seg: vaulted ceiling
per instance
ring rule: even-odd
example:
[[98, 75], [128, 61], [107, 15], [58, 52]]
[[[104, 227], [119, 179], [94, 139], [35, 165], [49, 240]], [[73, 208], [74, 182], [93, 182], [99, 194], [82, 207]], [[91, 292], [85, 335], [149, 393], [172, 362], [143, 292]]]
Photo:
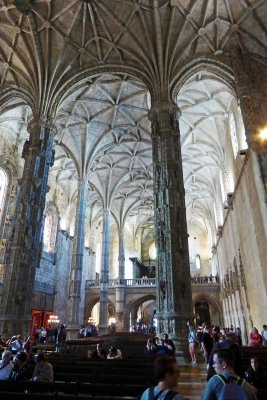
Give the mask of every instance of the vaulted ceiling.
[[[100, 217], [103, 207], [112, 207], [113, 216], [119, 227], [125, 222], [151, 229], [153, 217], [153, 184], [150, 124], [147, 115], [149, 106], [148, 89], [154, 98], [161, 93], [169, 97], [185, 67], [195, 60], [207, 59], [220, 63], [230, 70], [230, 50], [238, 47], [244, 54], [265, 64], [267, 59], [267, 5], [265, 0], [43, 0], [20, 2], [31, 5], [24, 15], [15, 6], [13, 0], [0, 0], [0, 106], [2, 132], [9, 136], [8, 129], [3, 124], [11, 124], [5, 118], [15, 115], [9, 110], [16, 106], [21, 119], [12, 129], [17, 132], [12, 142], [19, 140], [20, 145], [26, 139], [25, 126], [31, 114], [25, 104], [31, 107], [33, 113], [52, 114], [58, 127], [55, 164], [50, 171], [49, 184], [51, 188], [49, 197], [56, 200], [65, 219], [73, 218], [77, 191], [77, 181], [87, 174], [90, 185], [88, 196], [88, 217], [91, 221]], [[188, 221], [193, 236], [198, 232], [207, 232], [211, 243], [214, 229], [213, 207], [218, 193], [218, 170], [224, 171], [227, 143], [230, 139], [228, 130], [230, 106], [234, 100], [233, 91], [213, 75], [203, 71], [192, 76], [181, 88], [176, 100], [182, 111], [180, 123]]]

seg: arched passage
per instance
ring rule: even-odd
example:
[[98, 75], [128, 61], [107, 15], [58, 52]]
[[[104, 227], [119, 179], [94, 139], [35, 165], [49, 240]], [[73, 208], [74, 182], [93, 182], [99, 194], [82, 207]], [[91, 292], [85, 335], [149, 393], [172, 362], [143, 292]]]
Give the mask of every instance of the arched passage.
[[[90, 298], [90, 299], [85, 309], [85, 322], [87, 322], [89, 318], [89, 317], [93, 317], [92, 312], [93, 314], [93, 308], [94, 310], [95, 306], [99, 304], [100, 300], [100, 296], [99, 295], [96, 297]], [[115, 306], [113, 302], [109, 299], [108, 300], [108, 312], [110, 317], [115, 317]], [[99, 316], [98, 317], [99, 319]]]
[[[138, 311], [141, 306], [145, 304], [145, 308], [150, 306], [149, 305], [148, 301], [153, 302], [154, 300], [154, 309], [156, 306], [156, 296], [152, 294], [148, 294], [150, 295], [143, 295], [139, 297], [135, 298], [126, 305], [126, 307], [124, 315], [124, 321], [125, 331], [129, 331], [130, 329], [131, 321], [132, 323], [135, 321], [135, 316], [137, 319], [137, 315]], [[131, 314], [135, 314], [136, 314], [133, 319], [131, 315]], [[153, 317], [153, 313], [151, 316], [151, 323], [153, 318]], [[148, 317], [146, 317], [145, 321], [147, 322], [148, 321]]]
[[220, 303], [213, 297], [207, 293], [203, 294], [202, 293], [193, 297], [193, 306], [196, 319], [198, 319], [197, 316], [198, 310], [196, 309], [199, 304], [203, 305], [206, 304], [208, 305], [209, 314], [210, 318], [210, 321], [200, 321], [203, 322], [209, 322], [213, 325], [217, 325], [219, 326], [221, 325], [223, 320], [222, 317], [222, 311]]

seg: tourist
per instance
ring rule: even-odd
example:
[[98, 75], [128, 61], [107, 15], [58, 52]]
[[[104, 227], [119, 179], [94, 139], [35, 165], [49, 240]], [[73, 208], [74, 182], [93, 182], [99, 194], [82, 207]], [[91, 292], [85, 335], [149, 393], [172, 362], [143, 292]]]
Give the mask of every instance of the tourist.
[[37, 356], [37, 364], [34, 370], [32, 378], [33, 381], [48, 382], [53, 382], [53, 368], [51, 364], [48, 361], [46, 357], [43, 353], [42, 353]]
[[160, 355], [170, 355], [170, 350], [167, 344], [164, 340], [160, 339], [158, 341], [157, 354]]
[[214, 326], [212, 330], [212, 334], [213, 342], [217, 342], [216, 343], [220, 341], [221, 339], [222, 341], [222, 339], [225, 334], [225, 332], [223, 331], [221, 332], [219, 327], [218, 326]]
[[7, 345], [5, 341], [2, 340], [1, 335], [0, 333], [0, 351], [5, 349], [6, 345]]
[[11, 361], [12, 354], [10, 350], [5, 350], [2, 354], [2, 359], [0, 365], [0, 380], [4, 380], [8, 379], [14, 367], [14, 365]]
[[41, 328], [40, 337], [40, 343], [44, 343], [46, 342], [47, 334], [47, 329], [44, 327]]
[[62, 345], [65, 339], [66, 334], [66, 330], [64, 324], [61, 324], [57, 329], [56, 346], [56, 352], [60, 352], [62, 347]]
[[163, 336], [163, 340], [169, 349], [170, 351], [170, 355], [175, 355], [175, 350], [176, 352], [175, 346], [172, 340], [170, 340], [168, 334], [165, 333]]
[[145, 390], [145, 391], [142, 395], [141, 400], [148, 400], [152, 399], [163, 400], [167, 398], [174, 400], [182, 400], [183, 398], [182, 396], [172, 390], [178, 383], [179, 372], [177, 366], [175, 357], [165, 356], [161, 356], [156, 359], [154, 363], [154, 371], [155, 377], [157, 384], [155, 387], [151, 387]]
[[88, 351], [87, 357], [93, 359], [105, 359], [107, 358], [107, 354], [105, 349], [103, 347], [102, 343], [98, 343], [96, 347], [96, 350], [93, 351], [89, 350]]
[[122, 354], [120, 350], [119, 349], [114, 347], [115, 346], [111, 346], [109, 349], [108, 356], [107, 354], [107, 359], [122, 359]]
[[148, 337], [147, 343], [145, 349], [145, 353], [157, 353], [158, 349], [158, 344], [157, 346], [155, 337], [150, 337], [149, 339]]
[[28, 359], [28, 357], [26, 353], [24, 352], [20, 352], [22, 353], [18, 353], [15, 359], [14, 366], [13, 370], [11, 371], [10, 378], [12, 380], [26, 380], [30, 379], [30, 371], [27, 363]]
[[23, 339], [21, 335], [16, 335], [18, 336], [13, 336], [7, 343], [7, 344], [13, 355], [17, 354], [17, 353], [23, 349]]
[[234, 355], [234, 370], [237, 375], [243, 378], [244, 378], [244, 371], [242, 365], [242, 357], [240, 349], [237, 343], [237, 336], [232, 332], [227, 332], [225, 335], [225, 339], [221, 342], [214, 343], [207, 367], [208, 372], [207, 379], [211, 377], [216, 373], [213, 364], [213, 355], [215, 351], [222, 349], [230, 349]]
[[235, 333], [236, 333], [238, 339], [238, 343], [241, 348], [242, 345], [242, 338], [241, 331], [240, 327], [236, 327]]
[[211, 334], [211, 330], [209, 326], [205, 325], [204, 330], [201, 337], [201, 344], [204, 354], [206, 364], [208, 362], [214, 343]]
[[262, 388], [265, 386], [265, 379], [262, 364], [260, 361], [257, 357], [252, 357], [250, 360], [250, 365], [246, 372], [245, 373], [246, 380], [257, 389]]
[[192, 325], [189, 325], [188, 341], [189, 345], [189, 352], [191, 357], [191, 361], [192, 365], [196, 365], [197, 364], [196, 355], [196, 346], [198, 342], [197, 340], [195, 331]]
[[250, 335], [250, 347], [261, 347], [262, 345], [262, 337], [258, 332], [257, 328], [253, 327], [251, 332]]
[[[238, 397], [232, 397], [242, 400], [257, 400], [256, 391], [250, 384], [243, 379], [238, 376], [234, 371], [234, 356], [232, 352], [228, 349], [223, 349], [213, 352], [213, 363], [215, 370], [216, 374], [210, 379], [202, 395], [201, 400], [209, 400], [213, 399], [216, 400], [220, 398], [220, 395], [223, 396], [222, 391], [234, 390], [236, 395], [238, 391]], [[230, 387], [229, 383], [233, 383], [235, 387], [231, 385]]]
[[30, 335], [29, 337], [26, 337], [24, 342], [23, 345], [23, 351], [24, 351], [28, 354], [30, 354], [32, 349], [32, 343]]
[[267, 325], [263, 325], [263, 328], [261, 336], [262, 336], [262, 345], [265, 347], [267, 347]]

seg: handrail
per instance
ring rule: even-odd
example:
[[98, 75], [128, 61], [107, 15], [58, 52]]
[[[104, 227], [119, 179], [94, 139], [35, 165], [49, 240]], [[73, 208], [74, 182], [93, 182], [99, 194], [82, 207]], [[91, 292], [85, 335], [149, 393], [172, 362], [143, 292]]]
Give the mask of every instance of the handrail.
[[[124, 279], [118, 278], [116, 279], [109, 279], [108, 283], [109, 287], [113, 287], [121, 285], [129, 287], [144, 286], [156, 286], [157, 283], [156, 278], [142, 278]], [[191, 282], [193, 285], [202, 284], [208, 284], [210, 285], [215, 284], [219, 284], [219, 278], [216, 274], [216, 276], [209, 275], [211, 276], [204, 276], [196, 275], [198, 276], [191, 277]], [[86, 283], [86, 289], [88, 289], [94, 287], [100, 287], [101, 282], [101, 278], [96, 280], [87, 280]]]
[[[118, 278], [116, 279], [109, 279], [109, 287], [112, 287], [120, 285], [129, 286], [155, 286], [156, 284], [156, 278], [144, 278], [124, 279]], [[101, 283], [101, 279], [97, 280], [87, 280], [86, 283], [86, 289], [93, 287], [99, 287]]]
[[210, 284], [219, 283], [219, 279], [218, 275], [214, 275], [206, 276], [208, 275], [203, 276], [197, 275], [193, 277], [191, 277], [191, 283], [194, 284]]

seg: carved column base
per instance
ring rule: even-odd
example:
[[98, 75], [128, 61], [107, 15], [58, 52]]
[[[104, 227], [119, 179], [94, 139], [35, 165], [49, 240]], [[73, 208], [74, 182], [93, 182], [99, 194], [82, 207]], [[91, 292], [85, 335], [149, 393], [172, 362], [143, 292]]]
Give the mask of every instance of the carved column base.
[[70, 327], [67, 327], [66, 332], [66, 340], [76, 340], [78, 339], [79, 327], [79, 326], [76, 327], [74, 326]]
[[23, 337], [28, 336], [30, 335], [31, 331], [31, 325], [32, 323], [31, 316], [19, 316], [21, 317], [10, 315], [8, 315], [4, 317], [0, 317], [0, 334], [2, 335], [2, 339], [10, 339], [13, 335], [17, 335], [19, 334], [23, 336]]
[[124, 310], [125, 289], [125, 286], [123, 285], [117, 285], [115, 289], [116, 291], [116, 331], [118, 332], [122, 332], [125, 330], [123, 314]]
[[124, 332], [125, 330], [123, 314], [123, 312], [116, 312], [116, 332]]
[[108, 326], [106, 325], [99, 325], [98, 328], [98, 335], [101, 336], [107, 335], [109, 333]]
[[176, 356], [177, 364], [181, 366], [184, 365], [188, 365], [191, 361], [189, 350], [189, 347], [187, 339], [178, 340], [176, 339], [172, 339], [175, 345], [176, 351]]

